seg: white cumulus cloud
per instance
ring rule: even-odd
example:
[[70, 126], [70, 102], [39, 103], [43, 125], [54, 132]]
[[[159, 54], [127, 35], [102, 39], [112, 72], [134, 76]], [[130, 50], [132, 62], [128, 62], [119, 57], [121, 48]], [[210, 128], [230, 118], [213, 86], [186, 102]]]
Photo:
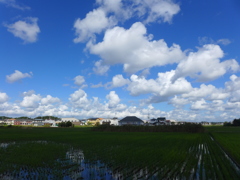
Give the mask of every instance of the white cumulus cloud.
[[33, 90], [28, 90], [30, 91], [23, 92], [22, 95], [22, 96], [26, 97], [24, 96], [32, 96], [30, 95], [35, 94], [35, 91]]
[[30, 77], [28, 78], [32, 77], [32, 72], [28, 73], [23, 73], [17, 70], [14, 71], [16, 72], [12, 73], [14, 74], [8, 75], [6, 77], [7, 82], [12, 83], [13, 83], [22, 79], [25, 78]]
[[191, 109], [194, 110], [202, 110], [207, 109], [208, 106], [205, 100], [203, 99], [197, 101], [193, 103], [192, 102]]
[[139, 77], [136, 75], [132, 75], [130, 79], [131, 81], [127, 89], [129, 90], [131, 95], [137, 96], [142, 94], [146, 94], [150, 93], [154, 95], [154, 96], [149, 99], [148, 102], [151, 103], [155, 103], [160, 102], [171, 96], [179, 94], [181, 94], [189, 92], [193, 89], [191, 85], [188, 81], [183, 78], [178, 79], [178, 80], [173, 83], [171, 82], [171, 78], [172, 78], [175, 72], [174, 73], [174, 70], [164, 73], [158, 73], [158, 78], [154, 80], [155, 79], [148, 79], [148, 80], [144, 77]]
[[122, 75], [120, 74], [116, 75], [112, 78], [111, 88], [117, 87], [121, 87], [130, 83], [130, 80], [128, 79], [124, 79]]
[[101, 75], [105, 75], [109, 69], [111, 67], [107, 65], [104, 65], [102, 60], [99, 61], [95, 62], [95, 66], [94, 66], [93, 70], [95, 73], [96, 74]]
[[0, 103], [2, 103], [7, 102], [9, 98], [7, 94], [2, 92], [0, 92]]
[[117, 95], [115, 91], [110, 91], [110, 92], [106, 97], [108, 100], [108, 107], [111, 108], [109, 109], [114, 108], [119, 104], [120, 100], [119, 96]]
[[178, 45], [174, 44], [169, 48], [166, 43], [163, 39], [157, 40], [152, 40], [147, 36], [145, 27], [142, 23], [138, 22], [132, 25], [129, 29], [125, 29], [121, 27], [115, 27], [111, 29], [107, 30], [104, 36], [103, 41], [96, 44], [89, 43], [88, 47], [91, 53], [98, 55], [102, 58], [105, 64], [109, 65], [120, 64], [124, 64], [124, 70], [129, 73], [134, 73], [140, 70], [148, 68], [155, 66], [161, 66], [169, 64], [177, 63], [184, 58], [184, 54]]
[[233, 59], [220, 62], [220, 60], [224, 55], [224, 53], [221, 48], [217, 45], [211, 44], [206, 44], [208, 45], [204, 45], [201, 49], [200, 47], [197, 52], [191, 52], [185, 60], [181, 61], [178, 65], [176, 69], [176, 72], [172, 80], [174, 81], [180, 77], [185, 77], [189, 76], [189, 77], [197, 79], [197, 81], [201, 82], [205, 82], [214, 80], [225, 74], [225, 73], [229, 71], [233, 71], [234, 72], [239, 70], [239, 65], [237, 61]]
[[52, 97], [51, 95], [47, 95], [47, 96], [41, 99], [41, 104], [46, 105], [60, 102], [60, 99], [56, 97]]
[[240, 77], [236, 76], [237, 75], [232, 75], [230, 78], [231, 81], [229, 81], [225, 83], [225, 87], [226, 91], [230, 94], [229, 101], [232, 102], [240, 102]]
[[84, 77], [79, 75], [75, 77], [74, 80], [74, 84], [78, 85], [78, 86], [82, 85], [85, 81]]
[[29, 96], [26, 96], [24, 97], [22, 102], [19, 104], [23, 107], [28, 108], [37, 108], [39, 105], [41, 98], [41, 96], [39, 95], [33, 94]]
[[115, 23], [113, 18], [111, 17], [106, 17], [106, 14], [104, 10], [100, 8], [96, 9], [95, 9], [87, 14], [85, 18], [83, 19], [78, 18], [75, 22], [74, 24], [75, 34], [77, 36], [74, 40], [75, 43], [83, 42], [87, 40], [89, 40], [89, 38], [93, 38], [96, 36], [93, 34], [98, 33], [100, 33], [105, 29], [108, 27], [113, 26]]
[[19, 38], [23, 40], [25, 44], [26, 43], [32, 43], [37, 41], [37, 37], [40, 32], [40, 29], [37, 23], [38, 19], [38, 18], [29, 17], [24, 20], [20, 20], [12, 24], [3, 24], [8, 28], [6, 29], [14, 35], [14, 36]]
[[72, 94], [71, 94], [69, 99], [70, 103], [72, 103], [74, 107], [85, 108], [87, 108], [89, 106], [90, 102], [87, 98], [87, 94], [81, 89], [80, 89], [76, 91]]
[[180, 97], [176, 95], [169, 101], [169, 104], [171, 104], [176, 107], [179, 108], [177, 107], [181, 107], [189, 103], [188, 99]]
[[96, 0], [98, 7], [89, 12], [83, 20], [79, 18], [75, 21], [74, 26], [76, 38], [74, 40], [75, 43], [83, 42], [89, 40], [89, 39], [95, 41], [96, 34], [99, 34], [107, 29], [112, 27], [116, 25], [120, 22], [123, 22], [133, 17], [139, 18], [145, 23], [158, 22], [158, 23], [162, 22], [166, 22], [170, 23], [174, 15], [176, 15], [180, 10], [180, 6], [171, 0], [145, 0], [141, 1], [137, 0], [131, 0], [127, 1], [123, 0]]

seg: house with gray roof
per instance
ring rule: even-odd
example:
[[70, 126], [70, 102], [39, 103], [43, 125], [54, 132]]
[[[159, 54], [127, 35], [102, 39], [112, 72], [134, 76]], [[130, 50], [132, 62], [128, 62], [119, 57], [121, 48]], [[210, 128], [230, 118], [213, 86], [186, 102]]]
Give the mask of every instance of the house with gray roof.
[[121, 126], [122, 125], [144, 125], [144, 121], [135, 116], [128, 116], [119, 121], [119, 125]]

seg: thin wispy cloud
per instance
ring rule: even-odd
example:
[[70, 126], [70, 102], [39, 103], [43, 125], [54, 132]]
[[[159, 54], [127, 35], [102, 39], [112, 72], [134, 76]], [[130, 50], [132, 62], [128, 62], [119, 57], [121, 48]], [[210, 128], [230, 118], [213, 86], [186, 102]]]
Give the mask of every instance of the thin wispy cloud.
[[4, 4], [8, 7], [10, 7], [24, 11], [25, 10], [30, 10], [32, 9], [28, 6], [27, 6], [15, 1], [16, 0], [0, 0], [0, 3]]

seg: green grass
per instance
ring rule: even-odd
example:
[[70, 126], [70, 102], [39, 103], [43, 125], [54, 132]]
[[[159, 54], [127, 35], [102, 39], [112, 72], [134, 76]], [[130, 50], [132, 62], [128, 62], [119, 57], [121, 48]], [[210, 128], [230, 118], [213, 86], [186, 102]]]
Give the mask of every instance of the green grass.
[[[214, 127], [207, 128], [208, 133], [156, 132], [104, 132], [92, 131], [92, 127], [76, 128], [17, 128], [13, 127], [11, 128], [0, 128], [0, 142], [10, 142], [45, 141], [52, 142], [45, 147], [40, 144], [33, 143], [19, 148], [12, 146], [13, 149], [5, 152], [2, 149], [0, 157], [6, 162], [30, 165], [39, 164], [39, 160], [33, 158], [35, 153], [39, 154], [39, 157], [44, 158], [43, 155], [49, 152], [49, 157], [43, 160], [51, 164], [57, 157], [61, 157], [66, 151], [66, 147], [72, 146], [83, 150], [85, 158], [92, 162], [99, 160], [115, 169], [119, 169], [124, 173], [126, 177], [133, 173], [137, 169], [145, 168], [147, 167], [150, 173], [158, 172], [158, 179], [166, 178], [173, 179], [177, 177], [181, 179], [197, 176], [196, 173], [192, 174], [192, 170], [197, 171], [201, 179], [218, 179], [218, 177], [231, 177], [231, 179], [238, 179], [239, 175], [233, 171], [230, 165], [226, 160], [220, 148], [210, 138], [208, 132], [212, 133], [217, 140], [221, 140], [224, 145], [224, 139], [228, 138], [228, 134], [234, 137], [234, 133], [238, 135], [238, 131], [227, 129], [228, 130], [219, 128], [218, 131]], [[234, 138], [230, 142], [231, 147], [235, 148], [233, 154], [237, 152], [238, 148], [234, 147]], [[22, 154], [26, 157], [15, 161], [16, 157]], [[59, 154], [54, 154], [58, 149], [62, 149]], [[28, 161], [27, 154], [30, 154], [29, 159], [35, 159]], [[31, 145], [33, 151], [28, 150]], [[18, 153], [13, 152], [18, 151]]]

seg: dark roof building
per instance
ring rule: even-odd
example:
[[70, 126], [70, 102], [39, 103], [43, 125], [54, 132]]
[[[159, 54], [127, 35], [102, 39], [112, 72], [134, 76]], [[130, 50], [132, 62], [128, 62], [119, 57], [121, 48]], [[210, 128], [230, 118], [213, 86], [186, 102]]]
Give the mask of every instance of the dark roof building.
[[145, 122], [135, 116], [128, 116], [119, 121], [119, 125], [143, 125], [144, 123]]

